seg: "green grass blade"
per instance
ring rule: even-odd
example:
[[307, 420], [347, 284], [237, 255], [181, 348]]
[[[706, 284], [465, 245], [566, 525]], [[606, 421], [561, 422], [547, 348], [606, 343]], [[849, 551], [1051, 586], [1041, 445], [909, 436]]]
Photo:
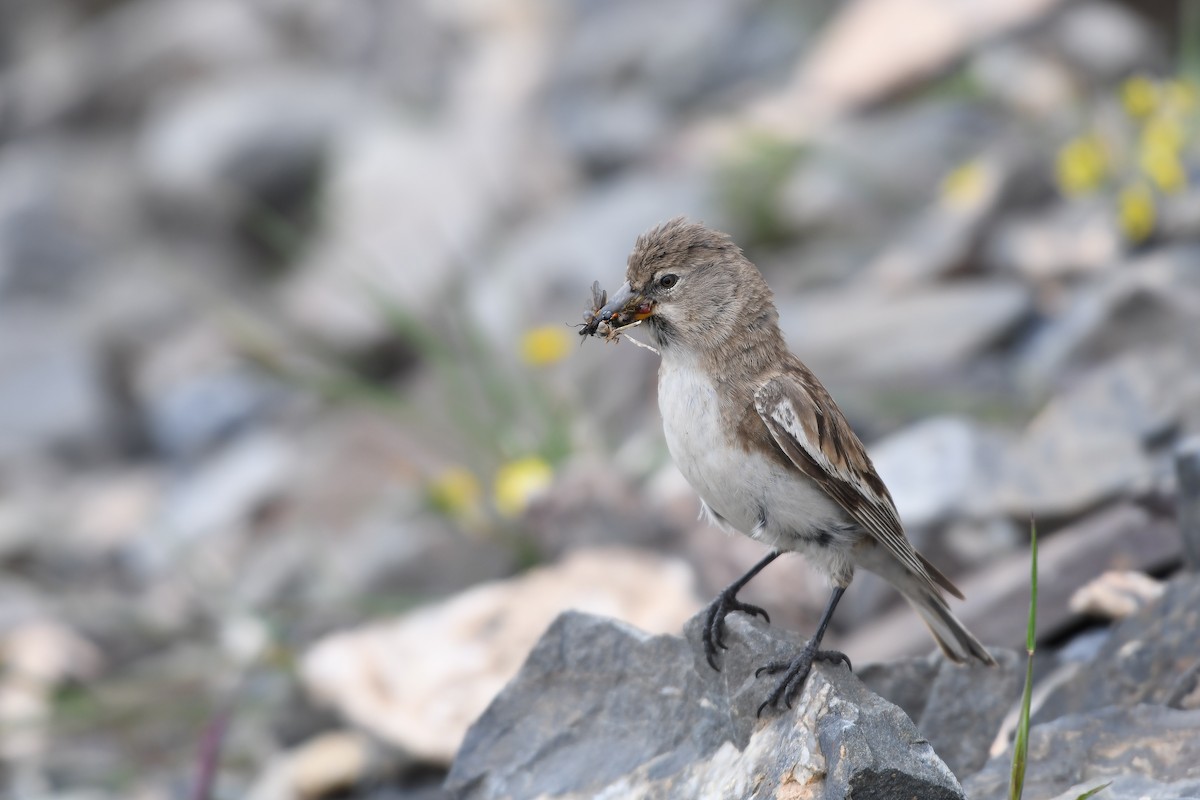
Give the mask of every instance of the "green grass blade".
[[1009, 800], [1021, 800], [1026, 769], [1030, 720], [1030, 713], [1033, 683], [1033, 659], [1036, 643], [1037, 575], [1037, 537], [1035, 524], [1031, 521], [1031, 594], [1030, 611], [1027, 626], [1027, 659], [1025, 683], [1022, 696], [1021, 707], [1015, 741], [1009, 791]]
[[1034, 654], [1036, 643], [1036, 620], [1038, 596], [1038, 548], [1036, 526], [1031, 519], [1031, 598], [1027, 629], [1026, 649], [1031, 658]]
[[1185, 78], [1200, 79], [1200, 0], [1184, 0], [1180, 8], [1181, 17], [1179, 47], [1179, 71]]
[[1078, 796], [1077, 800], [1087, 800], [1107, 788], [1112, 782], [1108, 782], [1091, 789], [1084, 793]]

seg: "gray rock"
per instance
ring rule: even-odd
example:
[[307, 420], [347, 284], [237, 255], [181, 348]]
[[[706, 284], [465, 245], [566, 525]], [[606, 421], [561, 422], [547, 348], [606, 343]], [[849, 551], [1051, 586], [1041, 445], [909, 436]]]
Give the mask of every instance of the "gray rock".
[[856, 675], [868, 688], [899, 707], [913, 720], [919, 719], [927, 705], [933, 683], [939, 674], [940, 660], [934, 652], [922, 658], [901, 658], [888, 663], [871, 663], [857, 669]]
[[1115, 81], [1134, 73], [1160, 70], [1164, 68], [1162, 43], [1145, 18], [1123, 4], [1098, 0], [1089, 0], [1066, 9], [1049, 27], [1049, 36], [1067, 59], [1100, 81]]
[[[933, 198], [940, 182], [951, 170], [979, 156], [981, 145], [992, 153], [991, 140], [1002, 125], [979, 107], [961, 102], [936, 101], [840, 120], [814, 132], [789, 176], [782, 180], [774, 211], [785, 226], [804, 231], [804, 241], [828, 242], [826, 260], [851, 260], [840, 269], [840, 275], [862, 271], [900, 286], [960, 267], [978, 231], [972, 230], [1000, 197], [1001, 179], [979, 195], [979, 206], [951, 211], [934, 202], [924, 208], [914, 205], [914, 187], [930, 187], [917, 197], [918, 203]], [[827, 272], [806, 256], [803, 271]]]
[[130, 553], [134, 566], [152, 576], [176, 564], [179, 555], [202, 540], [243, 524], [274, 497], [280, 496], [297, 469], [295, 448], [278, 434], [259, 432], [233, 441], [181, 476], [169, 492], [156, 524], [132, 545]]
[[781, 187], [775, 210], [782, 220], [794, 228], [818, 233], [831, 228], [856, 228], [866, 222], [863, 218], [873, 219], [879, 216], [878, 210], [872, 208], [873, 196], [869, 187], [853, 179], [854, 169], [832, 153], [818, 150], [809, 158], [800, 158]]
[[[1176, 524], [1132, 504], [1123, 504], [1102, 510], [1048, 536], [1039, 547], [1039, 566], [1044, 576], [1053, 575], [1054, 580], [1043, 580], [1039, 590], [1039, 632], [1048, 637], [1064, 635], [1084, 621], [1080, 615], [1070, 609], [1069, 600], [1073, 593], [1103, 572], [1114, 569], [1133, 569], [1154, 572], [1178, 563], [1181, 547]], [[1024, 642], [1029, 600], [1029, 553], [1023, 549], [994, 559], [986, 569], [981, 569], [957, 582], [967, 601], [955, 605], [955, 614], [983, 643], [1017, 647]], [[906, 606], [879, 615], [857, 628], [844, 642], [845, 649], [862, 661], [885, 661], [929, 651], [931, 644], [920, 618]]]
[[[1126, 800], [1139, 800], [1147, 795], [1131, 792], [1132, 787], [1150, 786], [1152, 798], [1196, 797], [1190, 789], [1200, 785], [1200, 711], [1179, 711], [1156, 706], [1137, 705], [1127, 708], [1103, 708], [1093, 712], [1068, 716], [1031, 728], [1024, 797], [1073, 799], [1084, 791], [1112, 779], [1119, 791], [1104, 791], [1099, 797]], [[1006, 799], [1011, 767], [1011, 751], [991, 760], [985, 768], [965, 783], [968, 794], [973, 800]]]
[[[383, 309], [393, 309], [426, 322], [440, 318], [446, 299], [431, 303], [431, 298], [460, 297], [459, 282], [470, 270], [472, 280], [461, 283], [476, 288], [512, 264], [496, 264], [492, 226], [509, 205], [523, 202], [557, 165], [552, 153], [535, 152], [535, 138], [516, 114], [484, 104], [478, 110], [480, 118], [454, 123], [415, 125], [411, 120], [383, 111], [353, 127], [333, 146], [324, 178], [322, 231], [284, 285], [282, 302], [289, 318], [326, 345], [344, 352], [360, 352], [396, 338], [395, 328], [389, 324]], [[529, 308], [524, 303], [504, 306], [513, 297], [489, 297], [476, 324], [501, 320], [498, 308], [511, 308], [519, 315]], [[600, 275], [594, 274], [581, 285], [585, 288]], [[506, 330], [523, 330], [523, 326], [505, 325]]]
[[63, 168], [55, 164], [69, 155], [58, 148], [28, 146], [9, 148], [0, 161], [0, 301], [21, 298], [62, 298], [75, 289], [94, 255], [78, 225], [71, 223], [66, 201], [77, 186], [63, 187]]
[[980, 154], [981, 147], [1002, 128], [1003, 120], [984, 104], [949, 98], [942, 98], [911, 105], [900, 105], [891, 110], [844, 118], [816, 132], [814, 143], [823, 157], [847, 166], [846, 178], [876, 204], [887, 204], [898, 210], [911, 211], [914, 187], [936, 187], [949, 171]]
[[982, 250], [982, 259], [988, 267], [999, 272], [1015, 273], [1029, 281], [1046, 282], [1099, 273], [1113, 269], [1119, 261], [1123, 246], [1119, 232], [1112, 223], [1112, 209], [1107, 205], [1098, 201], [1066, 203], [1038, 212], [1018, 213], [1000, 223], [988, 236]]
[[893, 497], [906, 527], [928, 526], [967, 511], [973, 497], [984, 491], [1001, 468], [1005, 451], [1003, 440], [960, 417], [937, 417], [922, 421], [873, 444], [870, 449], [871, 458]]
[[[1169, 697], [1181, 672], [1200, 659], [1200, 637], [1195, 636], [1200, 627], [1200, 576], [1183, 575], [1171, 582], [1162, 598], [1156, 603], [1119, 623], [1095, 656], [1077, 676], [1051, 693], [1040, 706], [1033, 717], [1035, 723], [1110, 705], [1130, 706], [1140, 703], [1164, 703]], [[1200, 709], [1200, 704], [1189, 706], [1184, 707]]]
[[1108, 783], [1106, 788], [1097, 796], [1097, 800], [1192, 800], [1200, 796], [1200, 780], [1186, 780], [1167, 782], [1141, 775], [1120, 775], [1110, 778], [1085, 780], [1051, 800], [1076, 800], [1088, 791]]
[[990, 748], [1006, 716], [1020, 695], [1023, 684], [1025, 665], [1024, 655], [1008, 649], [990, 648], [998, 663], [998, 667], [960, 666], [939, 658], [939, 669], [923, 712], [916, 719], [918, 727], [939, 755], [957, 776], [965, 777], [975, 772], [987, 762]]
[[243, 75], [206, 84], [176, 95], [151, 109], [139, 143], [138, 162], [147, 186], [156, 199], [189, 214], [190, 218], [228, 223], [242, 214], [261, 211], [260, 206], [311, 184], [328, 147], [354, 105], [348, 87], [326, 76], [284, 73]]
[[607, 171], [644, 156], [663, 144], [663, 133], [676, 125], [679, 112], [712, 100], [746, 80], [772, 73], [782, 78], [810, 34], [825, 2], [783, 12], [779, 5], [761, 0], [726, 0], [698, 5], [682, 0], [667, 0], [650, 4], [629, 0], [602, 3], [578, 2], [562, 3], [555, 21], [560, 24], [550, 35], [553, 46], [546, 72], [545, 114], [563, 146], [589, 170]]
[[1200, 233], [1200, 192], [1194, 187], [1189, 187], [1164, 199], [1160, 222], [1158, 228], [1164, 240], [1170, 242], [1179, 242], [1195, 240]]
[[75, 454], [95, 453], [112, 444], [111, 437], [112, 402], [107, 393], [101, 359], [83, 330], [56, 312], [30, 308], [6, 308], [0, 315], [0, 460], [52, 450]]
[[291, 42], [304, 42], [304, 54], [321, 65], [324, 71], [369, 77], [367, 91], [381, 94], [401, 105], [426, 111], [437, 109], [452, 98], [465, 55], [477, 42], [490, 42], [497, 31], [493, 24], [495, 7], [460, 7], [430, 6], [420, 3], [369, 3], [346, 6], [334, 6], [319, 0], [291, 0], [273, 5], [266, 15]]
[[1026, 288], [1012, 283], [988, 281], [931, 287], [899, 295], [881, 291], [866, 292], [861, 288], [814, 291], [797, 300], [780, 299], [781, 324], [795, 352], [801, 353], [815, 370], [877, 378], [925, 374], [953, 369], [999, 340], [1031, 312], [1031, 296]]
[[186, 458], [196, 456], [262, 417], [280, 395], [279, 388], [258, 374], [243, 368], [231, 368], [206, 374], [198, 374], [167, 388], [144, 401], [143, 407], [151, 440], [160, 452], [172, 458]]
[[[1047, 52], [1031, 39], [1007, 37], [987, 43], [969, 56], [965, 69], [975, 90], [1000, 104], [1025, 114], [1048, 116], [1068, 103], [1076, 102], [1078, 89], [1072, 71], [1058, 58]], [[1050, 188], [1050, 177], [1042, 166], [1042, 175], [1021, 176], [1022, 190], [1036, 188], [1044, 191]]]
[[[60, 121], [72, 113], [103, 111], [129, 116], [142, 109], [149, 98], [178, 89], [185, 82], [223, 72], [240, 75], [282, 54], [263, 16], [232, 0], [216, 0], [199, 4], [183, 0], [134, 0], [92, 9], [88, 20], [71, 20], [70, 26], [38, 44], [25, 40], [32, 31], [22, 30], [22, 52], [32, 56], [18, 61], [5, 105], [17, 130], [31, 130]], [[49, 25], [40, 26], [44, 35], [54, 29]]]
[[129, 392], [140, 414], [143, 431], [150, 444], [161, 454], [177, 461], [196, 459], [236, 434], [246, 430], [278, 408], [289, 395], [287, 386], [250, 367], [235, 351], [227, 333], [208, 320], [178, 321], [167, 330], [152, 337], [143, 334], [142, 352], [131, 356], [128, 371]]
[[1200, 392], [1189, 358], [1181, 351], [1170, 349], [1133, 353], [1100, 367], [1051, 403], [1032, 421], [1008, 457], [1004, 475], [995, 492], [997, 507], [1014, 516], [1063, 517], [1076, 515], [1118, 495], [1135, 496], [1152, 487], [1155, 469], [1148, 444], [1171, 429]]
[[1200, 301], [1200, 246], [1180, 245], [1160, 250], [1106, 273], [1103, 279], [1088, 284], [1062, 302], [1048, 324], [1034, 337], [1021, 357], [1020, 371], [1024, 380], [1036, 386], [1049, 385], [1071, 365], [1095, 365], [1123, 352], [1145, 347], [1159, 347], [1167, 341], [1194, 350], [1200, 345], [1200, 327], [1195, 324], [1196, 308]]
[[986, 220], [984, 214], [967, 214], [950, 211], [935, 205], [890, 239], [888, 245], [866, 267], [864, 278], [870, 283], [891, 288], [900, 288], [945, 276], [963, 268], [974, 249], [977, 238]]
[[900, 709], [870, 693], [845, 667], [817, 666], [793, 709], [756, 719], [755, 709], [772, 687], [770, 679], [754, 680], [754, 670], [768, 660], [794, 653], [797, 643], [737, 614], [730, 617], [721, 673], [706, 665], [699, 639], [701, 613], [686, 625], [686, 637], [652, 636], [605, 619], [570, 612], [559, 617], [535, 647], [522, 670], [470, 730], [447, 779], [447, 789], [462, 798], [562, 796], [578, 798], [604, 796], [656, 798], [740, 797], [776, 793], [825, 798], [962, 798], [957, 782]]
[[867, 267], [863, 277], [870, 283], [894, 289], [900, 289], [950, 275], [967, 267], [984, 231], [1000, 207], [1007, 188], [1015, 173], [1014, 166], [998, 152], [967, 163], [943, 180], [940, 196], [897, 236], [892, 238], [884, 249]]
[[562, 468], [550, 491], [533, 503], [523, 521], [535, 541], [543, 558], [551, 560], [568, 551], [590, 546], [619, 545], [646, 547], [669, 551], [672, 544], [678, 544], [679, 532], [677, 527], [648, 503], [646, 493], [639, 490], [626, 475], [612, 468], [611, 462], [577, 457]]
[[1006, 716], [1020, 696], [1025, 666], [1024, 656], [1009, 649], [990, 648], [998, 663], [997, 667], [955, 665], [936, 654], [920, 659], [908, 659], [881, 665], [869, 665], [856, 673], [868, 687], [904, 710], [950, 769], [962, 779], [974, 773], [986, 763], [990, 748]]

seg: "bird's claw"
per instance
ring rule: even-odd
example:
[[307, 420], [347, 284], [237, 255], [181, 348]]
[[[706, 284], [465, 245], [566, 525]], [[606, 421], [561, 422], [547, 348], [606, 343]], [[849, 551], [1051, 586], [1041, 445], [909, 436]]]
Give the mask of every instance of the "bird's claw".
[[843, 652], [832, 650], [818, 650], [812, 646], [806, 645], [797, 656], [789, 661], [779, 661], [771, 662], [759, 668], [755, 673], [756, 679], [763, 674], [773, 675], [784, 671], [785, 674], [768, 697], [757, 709], [756, 716], [760, 718], [764, 710], [769, 706], [778, 708], [781, 700], [790, 710], [793, 701], [804, 685], [814, 663], [818, 661], [825, 661], [831, 663], [844, 663], [848, 669], [853, 669], [850, 660]]
[[737, 611], [754, 616], [761, 616], [769, 625], [770, 619], [768, 614], [762, 607], [742, 602], [736, 598], [736, 592], [724, 590], [710, 603], [703, 630], [702, 639], [707, 663], [716, 671], [721, 671], [715, 660], [719, 650], [727, 650], [728, 646], [724, 640], [725, 627], [724, 620], [728, 614]]

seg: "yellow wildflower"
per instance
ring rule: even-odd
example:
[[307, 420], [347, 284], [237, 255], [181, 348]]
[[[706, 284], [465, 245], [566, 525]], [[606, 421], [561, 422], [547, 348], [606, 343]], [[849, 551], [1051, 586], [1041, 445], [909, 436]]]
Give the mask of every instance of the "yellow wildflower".
[[1161, 93], [1157, 82], [1143, 75], [1136, 75], [1124, 81], [1120, 88], [1120, 95], [1122, 104], [1127, 114], [1136, 119], [1142, 119], [1147, 117], [1155, 111], [1159, 104]]
[[1069, 196], [1076, 196], [1090, 193], [1100, 186], [1107, 173], [1107, 156], [1103, 143], [1095, 136], [1087, 135], [1075, 138], [1066, 144], [1059, 152], [1056, 165], [1056, 174], [1059, 187], [1062, 193]]
[[1180, 121], [1171, 115], [1157, 115], [1147, 121], [1141, 132], [1140, 144], [1143, 149], [1168, 150], [1178, 152], [1183, 146], [1185, 139], [1185, 133]]
[[1175, 113], [1186, 114], [1194, 112], [1200, 104], [1200, 90], [1195, 81], [1184, 78], [1178, 78], [1164, 83], [1162, 103], [1164, 108]]
[[974, 159], [959, 166], [947, 174], [942, 181], [940, 189], [941, 200], [944, 205], [957, 210], [969, 210], [975, 208], [984, 200], [992, 184], [992, 176], [983, 162], [979, 159]]
[[1186, 171], [1181, 159], [1181, 152], [1185, 139], [1185, 133], [1179, 121], [1172, 116], [1159, 114], [1148, 120], [1142, 130], [1139, 143], [1138, 162], [1140, 169], [1160, 189], [1165, 192], [1176, 192], [1184, 188], [1187, 182]]
[[1127, 240], [1134, 243], [1142, 242], [1153, 233], [1156, 223], [1156, 209], [1153, 194], [1146, 184], [1140, 182], [1124, 187], [1118, 198], [1118, 218], [1120, 227]]
[[446, 515], [461, 519], [474, 517], [479, 514], [482, 495], [482, 489], [479, 482], [473, 473], [461, 467], [451, 467], [442, 471], [427, 487], [427, 495], [432, 506]]
[[523, 336], [521, 342], [521, 356], [524, 361], [533, 366], [545, 366], [556, 362], [564, 358], [568, 352], [571, 338], [566, 329], [560, 326], [548, 325], [529, 330]]
[[494, 502], [497, 509], [502, 515], [512, 518], [520, 515], [534, 498], [549, 487], [553, 478], [553, 471], [549, 464], [537, 456], [528, 456], [508, 463], [501, 467], [496, 476], [494, 486]]
[[1179, 155], [1177, 151], [1169, 149], [1143, 148], [1139, 156], [1139, 165], [1142, 171], [1163, 192], [1174, 193], [1184, 189], [1187, 183], [1187, 174]]

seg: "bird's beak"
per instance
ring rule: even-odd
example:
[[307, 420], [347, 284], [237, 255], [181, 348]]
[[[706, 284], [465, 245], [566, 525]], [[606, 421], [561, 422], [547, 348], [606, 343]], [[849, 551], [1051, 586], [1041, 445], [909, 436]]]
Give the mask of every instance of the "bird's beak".
[[597, 312], [596, 317], [600, 322], [607, 322], [614, 328], [620, 328], [643, 320], [653, 315], [654, 311], [654, 303], [631, 289], [631, 284], [627, 280], [614, 294], [606, 305]]

